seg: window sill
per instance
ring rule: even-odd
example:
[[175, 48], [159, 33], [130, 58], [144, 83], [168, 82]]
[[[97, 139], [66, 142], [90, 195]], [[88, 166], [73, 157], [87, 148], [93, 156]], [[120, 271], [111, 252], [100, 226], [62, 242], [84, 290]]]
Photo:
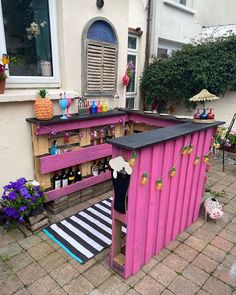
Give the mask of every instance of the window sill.
[[184, 12], [188, 13], [192, 15], [196, 14], [196, 10], [195, 10], [184, 5], [176, 2], [172, 0], [163, 0], [163, 3], [167, 5], [171, 6], [180, 10]]
[[[5, 90], [5, 92], [4, 94], [0, 94], [0, 103], [14, 102], [33, 101], [37, 98], [37, 91], [34, 89], [26, 90], [12, 89], [8, 89], [10, 90]], [[53, 89], [49, 90], [49, 96], [51, 100], [58, 100], [60, 97], [60, 93], [62, 93], [65, 91], [61, 89], [57, 89], [51, 90]], [[76, 96], [78, 96], [78, 93], [74, 91], [67, 91], [66, 93], [68, 98], [69, 97], [73, 98]]]

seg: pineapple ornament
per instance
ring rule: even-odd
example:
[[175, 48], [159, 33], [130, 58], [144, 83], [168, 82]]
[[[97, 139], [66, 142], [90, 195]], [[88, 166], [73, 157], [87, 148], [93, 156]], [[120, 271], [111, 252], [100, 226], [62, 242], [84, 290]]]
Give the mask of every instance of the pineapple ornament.
[[128, 162], [130, 166], [130, 167], [134, 167], [135, 165], [136, 160], [137, 156], [137, 155], [134, 151], [132, 154], [131, 160], [130, 158]]
[[175, 167], [171, 168], [171, 170], [169, 171], [169, 175], [172, 177], [174, 177], [176, 174], [176, 168]]
[[141, 181], [141, 185], [145, 185], [147, 183], [148, 179], [148, 173], [144, 173], [142, 176]]
[[182, 149], [181, 154], [183, 155], [187, 155], [188, 153], [188, 146], [184, 146]]
[[47, 93], [46, 89], [40, 89], [38, 93], [38, 95], [41, 97], [36, 98], [34, 105], [34, 110], [36, 119], [41, 120], [48, 120], [52, 119], [54, 115], [54, 111], [52, 101], [48, 98], [46, 98]]
[[194, 165], [197, 165], [199, 163], [200, 159], [199, 155], [198, 157], [197, 155], [194, 160]]
[[193, 150], [193, 146], [191, 145], [190, 144], [187, 148], [187, 154], [191, 154]]
[[210, 158], [209, 154], [208, 154], [204, 156], [204, 161], [203, 159], [204, 163], [208, 163], [210, 159]]
[[162, 179], [160, 177], [156, 182], [156, 188], [159, 190], [161, 190], [163, 185]]

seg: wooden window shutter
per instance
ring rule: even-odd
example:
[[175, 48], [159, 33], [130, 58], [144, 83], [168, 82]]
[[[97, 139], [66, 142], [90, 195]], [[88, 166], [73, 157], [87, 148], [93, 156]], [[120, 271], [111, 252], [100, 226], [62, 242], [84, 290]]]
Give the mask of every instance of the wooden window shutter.
[[87, 94], [114, 94], [116, 87], [116, 67], [117, 49], [116, 45], [101, 43], [103, 42], [94, 42], [88, 41], [87, 44]]

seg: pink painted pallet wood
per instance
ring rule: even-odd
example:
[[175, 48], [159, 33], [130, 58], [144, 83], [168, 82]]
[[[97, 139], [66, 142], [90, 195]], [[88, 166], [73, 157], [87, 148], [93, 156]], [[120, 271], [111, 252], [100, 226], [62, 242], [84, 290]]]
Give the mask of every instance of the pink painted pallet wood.
[[79, 164], [84, 163], [95, 160], [101, 158], [109, 156], [112, 154], [112, 146], [108, 144], [101, 144], [95, 146], [80, 148], [77, 150], [72, 151], [57, 155], [53, 155], [42, 157], [40, 159], [40, 171], [43, 175], [44, 174], [55, 171], [72, 166]]
[[[113, 225], [116, 219], [121, 220], [126, 223], [127, 231], [126, 236], [125, 259], [125, 263], [123, 271], [117, 269], [113, 263], [114, 253], [112, 244], [111, 253], [111, 267], [120, 273], [123, 277], [127, 278], [140, 270], [141, 266], [149, 262], [152, 257], [156, 255], [174, 239], [188, 226], [198, 218], [200, 203], [203, 189], [206, 166], [204, 162], [204, 156], [208, 153], [213, 133], [213, 128], [209, 128], [157, 144], [136, 151], [137, 155], [136, 163], [131, 178], [128, 194], [128, 205], [127, 212], [121, 216], [113, 209]], [[182, 148], [191, 144], [194, 147], [192, 153], [185, 155], [181, 154]], [[117, 147], [113, 147], [112, 153], [113, 157], [124, 154], [123, 150]], [[163, 186], [161, 190], [157, 190], [155, 186], [155, 181], [161, 176], [163, 181]], [[148, 173], [148, 179], [147, 184], [143, 185], [140, 183], [143, 173]], [[169, 174], [169, 170], [176, 164], [176, 174], [173, 178]], [[200, 157], [199, 163], [194, 166], [194, 160], [196, 156]], [[112, 239], [114, 243], [114, 235]]]
[[129, 120], [135, 122], [145, 123], [146, 124], [155, 126], [160, 127], [175, 126], [173, 125], [181, 124], [181, 122], [170, 120], [169, 121], [166, 117], [164, 121], [163, 118], [159, 117], [152, 117], [144, 116], [141, 114], [136, 114], [130, 113], [128, 119]]
[[53, 190], [46, 192], [47, 199], [46, 202], [54, 200], [58, 198], [81, 190], [94, 185], [105, 181], [111, 179], [111, 174], [110, 172], [106, 172], [97, 176], [94, 176], [84, 179], [83, 180], [70, 185], [65, 187]]

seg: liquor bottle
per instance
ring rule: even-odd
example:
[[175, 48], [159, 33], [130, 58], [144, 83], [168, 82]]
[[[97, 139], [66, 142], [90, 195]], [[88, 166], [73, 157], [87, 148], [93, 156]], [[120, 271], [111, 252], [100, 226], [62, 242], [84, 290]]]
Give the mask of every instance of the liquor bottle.
[[103, 101], [102, 106], [102, 112], [107, 112], [107, 106], [105, 102], [106, 101]]
[[64, 169], [61, 177], [61, 183], [62, 187], [64, 187], [68, 185], [68, 175]]
[[109, 163], [107, 159], [108, 158], [105, 158], [104, 167], [104, 172], [108, 172], [109, 170]]
[[68, 176], [68, 185], [72, 184], [73, 182], [74, 184], [75, 179], [75, 175], [72, 169], [72, 168], [71, 166]]
[[82, 179], [82, 174], [80, 169], [79, 166], [75, 172], [75, 182], [81, 181]]
[[100, 160], [99, 159], [98, 166], [98, 174], [100, 174], [104, 173], [104, 162], [103, 162]]
[[58, 148], [57, 140], [54, 140], [52, 147], [49, 149], [49, 153], [53, 155], [58, 154], [60, 154], [60, 150]]
[[95, 101], [93, 101], [91, 107], [91, 113], [97, 113], [97, 107], [95, 103]]
[[98, 176], [98, 165], [97, 167], [96, 162], [94, 162], [91, 168], [91, 174], [94, 176]]
[[56, 189], [61, 188], [61, 176], [57, 173], [59, 172], [56, 172], [53, 178], [53, 188]]

